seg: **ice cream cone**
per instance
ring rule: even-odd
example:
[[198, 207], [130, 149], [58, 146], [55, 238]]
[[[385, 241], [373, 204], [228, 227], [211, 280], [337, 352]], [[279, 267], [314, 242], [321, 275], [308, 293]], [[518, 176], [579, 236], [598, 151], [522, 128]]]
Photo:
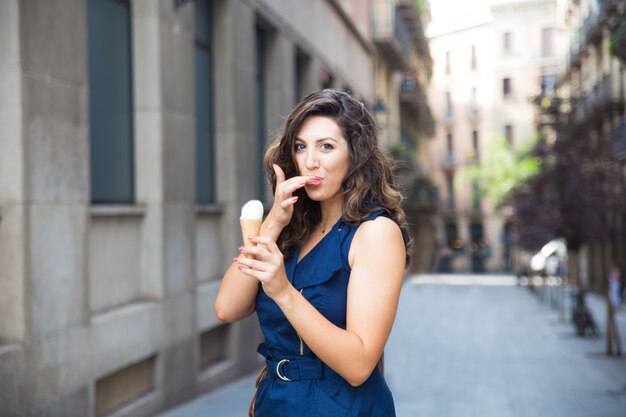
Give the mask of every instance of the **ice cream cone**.
[[[257, 245], [249, 240], [249, 236], [258, 236], [262, 223], [262, 219], [250, 219], [240, 218], [240, 222], [242, 231], [243, 242], [246, 247], [256, 246]], [[253, 255], [245, 255], [249, 258], [253, 258]]]

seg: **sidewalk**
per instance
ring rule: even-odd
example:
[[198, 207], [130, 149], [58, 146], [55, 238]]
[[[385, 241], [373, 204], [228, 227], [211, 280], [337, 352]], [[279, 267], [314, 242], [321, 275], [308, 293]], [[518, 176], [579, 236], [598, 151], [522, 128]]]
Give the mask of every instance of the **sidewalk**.
[[[607, 314], [607, 304], [604, 296], [594, 292], [587, 292], [585, 296], [585, 302], [600, 331], [600, 338], [595, 339], [591, 338], [581, 338], [581, 340], [587, 340], [591, 347], [593, 341], [599, 341], [602, 347], [599, 351], [604, 352], [606, 348]], [[626, 304], [622, 303], [622, 306], [616, 314], [615, 318], [618, 328], [619, 335], [622, 343], [622, 355], [626, 355], [625, 347], [626, 339]], [[565, 289], [564, 305], [565, 309], [564, 321], [568, 324], [574, 332], [574, 326], [571, 317], [574, 289], [570, 287]], [[548, 294], [541, 292], [543, 288], [539, 288], [539, 292], [537, 296], [548, 309], [549, 304], [548, 299]], [[560, 317], [560, 313], [557, 306], [552, 305], [553, 310], [558, 317]], [[560, 287], [553, 287], [553, 291], [558, 291]]]
[[[601, 334], [601, 338], [605, 339], [607, 327], [606, 323], [607, 321], [607, 310], [606, 299], [601, 295], [594, 293], [586, 293], [586, 302], [589, 309], [599, 328]], [[616, 320], [620, 337], [622, 341], [622, 350], [624, 350], [624, 344], [626, 341], [626, 305], [622, 303], [620, 310], [616, 313]], [[624, 351], [621, 354], [626, 355]], [[568, 314], [568, 320], [570, 317]]]
[[255, 374], [242, 378], [235, 382], [183, 404], [158, 416], [161, 417], [247, 417], [248, 409], [254, 391], [253, 389], [256, 377], [256, 373]]
[[[516, 287], [513, 277], [459, 276], [430, 275], [411, 278], [403, 288], [396, 321], [386, 349], [386, 378], [395, 398], [397, 417], [537, 417], [624, 417], [626, 413], [626, 358], [610, 358], [605, 355], [605, 302], [600, 295], [588, 293], [586, 301], [600, 329], [602, 338], [582, 338], [577, 336], [570, 320], [570, 301], [567, 296], [567, 320], [559, 320], [559, 311], [524, 287]], [[231, 384], [164, 413], [159, 417], [246, 417], [256, 375], [250, 375]], [[618, 316], [622, 340], [626, 337], [626, 311], [623, 307]]]

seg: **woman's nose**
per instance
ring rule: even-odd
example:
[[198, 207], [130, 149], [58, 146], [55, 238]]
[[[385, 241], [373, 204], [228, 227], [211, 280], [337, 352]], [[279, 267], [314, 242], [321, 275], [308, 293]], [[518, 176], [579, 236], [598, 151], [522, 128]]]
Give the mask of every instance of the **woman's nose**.
[[309, 151], [308, 153], [307, 151], [307, 156], [305, 162], [307, 170], [308, 169], [310, 169], [318, 167], [319, 165], [315, 152], [311, 151]]

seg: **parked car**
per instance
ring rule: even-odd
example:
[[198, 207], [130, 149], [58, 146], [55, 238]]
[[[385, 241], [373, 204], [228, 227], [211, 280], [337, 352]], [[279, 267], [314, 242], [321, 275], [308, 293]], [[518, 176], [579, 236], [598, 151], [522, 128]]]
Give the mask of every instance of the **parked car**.
[[530, 262], [530, 266], [533, 272], [546, 275], [561, 275], [561, 271], [559, 269], [566, 264], [567, 254], [567, 247], [564, 239], [560, 238], [551, 241], [544, 245], [541, 250], [532, 257]]

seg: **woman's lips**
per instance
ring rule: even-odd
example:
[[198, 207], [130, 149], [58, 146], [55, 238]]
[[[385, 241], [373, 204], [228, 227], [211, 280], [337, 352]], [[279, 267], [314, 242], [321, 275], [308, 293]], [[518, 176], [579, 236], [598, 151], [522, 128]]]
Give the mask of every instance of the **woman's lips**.
[[315, 187], [319, 186], [321, 183], [323, 178], [315, 176], [313, 177], [312, 177], [309, 184], [306, 184]]

